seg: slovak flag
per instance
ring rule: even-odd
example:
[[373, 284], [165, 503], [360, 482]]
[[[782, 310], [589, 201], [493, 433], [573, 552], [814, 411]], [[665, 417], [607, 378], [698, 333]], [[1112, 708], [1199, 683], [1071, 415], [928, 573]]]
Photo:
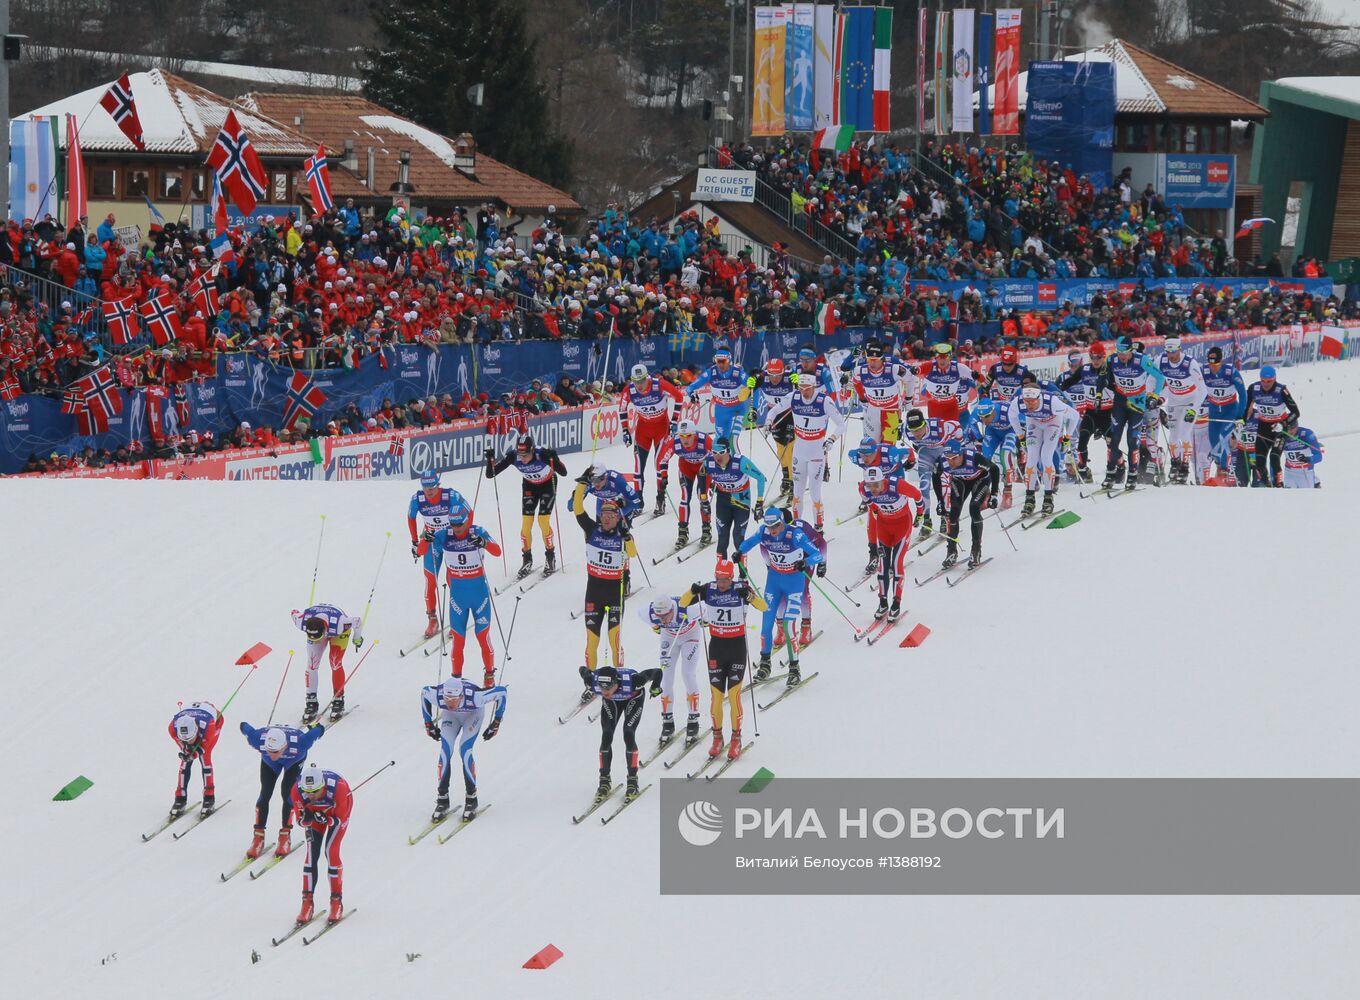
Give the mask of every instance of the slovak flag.
[[211, 167], [222, 188], [244, 214], [250, 215], [266, 193], [266, 175], [262, 164], [248, 137], [242, 129], [233, 111], [229, 110], [224, 123], [207, 158], [207, 165]]
[[283, 417], [283, 426], [292, 430], [298, 419], [305, 417], [311, 419], [327, 398], [326, 394], [312, 382], [305, 373], [298, 371], [292, 375], [287, 391], [287, 400]]
[[126, 300], [105, 300], [102, 304], [102, 311], [114, 345], [125, 345], [141, 332], [140, 326], [135, 320], [136, 312]]
[[128, 74], [124, 72], [110, 87], [100, 101], [101, 106], [108, 112], [120, 129], [138, 150], [145, 150], [144, 138], [131, 88]]
[[139, 311], [157, 346], [162, 346], [179, 337], [181, 332], [180, 319], [169, 296], [156, 296], [143, 303]]
[[1274, 224], [1275, 220], [1268, 218], [1262, 217], [1245, 220], [1237, 232], [1235, 238], [1240, 239], [1246, 238], [1250, 234], [1261, 228], [1266, 224]]
[[324, 146], [319, 147], [315, 155], [304, 162], [304, 169], [312, 194], [313, 205], [321, 212], [327, 212], [333, 209], [333, 201], [330, 189], [328, 166]]

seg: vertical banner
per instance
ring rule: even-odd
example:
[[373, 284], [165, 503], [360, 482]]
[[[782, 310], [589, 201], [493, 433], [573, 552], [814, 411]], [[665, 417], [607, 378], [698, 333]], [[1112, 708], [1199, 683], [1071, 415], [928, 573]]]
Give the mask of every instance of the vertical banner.
[[755, 9], [755, 61], [752, 114], [752, 134], [758, 136], [778, 136], [784, 133], [784, 57], [785, 47], [784, 26], [780, 7], [762, 6]]
[[813, 51], [814, 5], [810, 3], [796, 3], [794, 7], [791, 30], [793, 39], [791, 65], [788, 75], [791, 82], [786, 97], [787, 128], [791, 131], [811, 131], [813, 127], [814, 83]]
[[1108, 185], [1112, 167], [1112, 148], [1115, 95], [1114, 65], [1106, 62], [1031, 62], [1028, 71], [1025, 143], [1036, 156], [1070, 165], [1075, 173], [1087, 175], [1097, 191]]
[[991, 85], [992, 53], [994, 26], [994, 14], [983, 12], [978, 15], [978, 24], [976, 58], [976, 73], [978, 100], [978, 109], [977, 130], [979, 134], [987, 135], [992, 133], [992, 120], [991, 99], [989, 91]]
[[1021, 9], [999, 9], [996, 13], [995, 44], [995, 60], [992, 78], [995, 83], [994, 118], [994, 135], [1019, 135], [1018, 79], [1020, 54]]
[[936, 13], [936, 30], [934, 52], [934, 94], [935, 134], [940, 135], [948, 134], [950, 125], [948, 105], [949, 29], [949, 12], [941, 11]]
[[794, 50], [794, 15], [795, 7], [792, 2], [776, 5], [776, 24], [780, 30], [783, 41], [782, 104], [785, 131], [789, 129], [789, 112], [791, 108], [790, 92], [792, 85]]
[[813, 29], [814, 91], [814, 130], [820, 130], [838, 123], [835, 114], [835, 96], [840, 67], [836, 59], [837, 27], [840, 17], [832, 4], [816, 4], [814, 11]]
[[951, 61], [952, 71], [952, 132], [971, 133], [973, 129], [972, 95], [975, 78], [974, 71], [974, 39], [975, 13], [972, 9], [965, 8], [954, 11], [953, 38]]
[[872, 130], [876, 132], [886, 132], [890, 130], [890, 84], [892, 23], [893, 11], [891, 7], [878, 7], [874, 9], [873, 30], [873, 45], [874, 49], [872, 111]]
[[839, 124], [850, 124], [857, 131], [871, 131], [874, 125], [873, 104], [874, 30], [875, 7], [850, 7], [843, 10], [844, 20]]
[[9, 202], [10, 218], [15, 220], [30, 219], [38, 222], [47, 212], [55, 215], [58, 211], [56, 176], [58, 164], [56, 137], [54, 127], [55, 117], [31, 116], [31, 118], [10, 121], [10, 145]]
[[916, 124], [918, 135], [924, 135], [926, 131], [925, 110], [926, 66], [930, 56], [927, 46], [928, 10], [924, 4], [918, 9], [916, 84]]

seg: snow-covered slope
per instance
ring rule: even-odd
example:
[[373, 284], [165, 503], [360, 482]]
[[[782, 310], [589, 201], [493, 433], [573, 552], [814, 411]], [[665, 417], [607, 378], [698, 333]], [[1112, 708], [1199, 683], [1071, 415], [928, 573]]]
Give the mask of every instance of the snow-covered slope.
[[[537, 587], [521, 604], [507, 677], [511, 703], [499, 738], [477, 749], [483, 799], [496, 807], [450, 844], [405, 844], [433, 806], [436, 752], [419, 725], [418, 693], [442, 664], [395, 654], [421, 627], [420, 577], [403, 544], [409, 484], [3, 482], [4, 666], [0, 671], [5, 820], [1, 823], [0, 970], [6, 996], [141, 997], [182, 990], [205, 998], [279, 989], [331, 998], [410, 995], [585, 996], [1353, 996], [1360, 908], [1347, 897], [660, 897], [655, 792], [606, 828], [568, 823], [594, 787], [598, 726], [555, 723], [578, 692], [583, 628], [567, 618], [582, 594], [580, 533], [563, 517], [566, 573]], [[989, 529], [990, 566], [953, 592], [938, 583], [908, 593], [906, 619], [934, 629], [921, 649], [861, 648], [821, 599], [815, 609], [826, 635], [806, 656], [823, 677], [762, 719], [758, 747], [733, 772], [805, 776], [1353, 776], [1358, 745], [1350, 585], [1360, 552], [1353, 501], [1360, 484], [1360, 436], [1329, 436], [1360, 430], [1360, 365], [1287, 372], [1306, 419], [1328, 445], [1320, 492], [1167, 489], [1116, 501], [1061, 498], [1084, 518], [1068, 531], [1015, 532], [1019, 553]], [[305, 603], [321, 513], [328, 517], [317, 599], [361, 609], [386, 530], [394, 535], [367, 632], [381, 641], [349, 692], [359, 711], [318, 745], [311, 758], [356, 780], [393, 758], [398, 765], [359, 792], [344, 848], [346, 901], [360, 913], [316, 946], [269, 947], [298, 908], [299, 857], [259, 880], [216, 881], [248, 843], [259, 763], [234, 727], [266, 719], [289, 648], [302, 649], [287, 612]], [[232, 706], [216, 758], [219, 798], [233, 803], [182, 841], [138, 839], [170, 805], [176, 757], [164, 729], [179, 700], [224, 700], [242, 674], [231, 662], [256, 640], [276, 649]], [[864, 559], [859, 527], [833, 528], [832, 576], [847, 582]], [[625, 629], [629, 665], [653, 664], [656, 639], [630, 614]], [[708, 560], [648, 568], [656, 584], [677, 589], [708, 572]], [[279, 715], [294, 720], [303, 700], [300, 662], [292, 664]], [[669, 519], [639, 530], [644, 557], [660, 553], [673, 532]], [[517, 483], [504, 482], [499, 497], [511, 543], [518, 528]], [[519, 966], [549, 941], [566, 953], [548, 972]], [[95, 786], [70, 804], [50, 797], [79, 773]], [[482, 484], [478, 518], [500, 537], [490, 484]], [[832, 483], [833, 509], [846, 510], [854, 478]], [[476, 472], [445, 478], [472, 496]], [[651, 707], [641, 735], [649, 743], [659, 724]]]

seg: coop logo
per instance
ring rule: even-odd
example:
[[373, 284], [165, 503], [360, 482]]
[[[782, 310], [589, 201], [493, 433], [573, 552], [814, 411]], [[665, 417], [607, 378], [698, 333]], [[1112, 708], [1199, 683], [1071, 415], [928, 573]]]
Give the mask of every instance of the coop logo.
[[619, 435], [620, 425], [620, 420], [618, 412], [612, 409], [597, 410], [590, 418], [590, 435], [592, 442], [611, 442]]
[[719, 807], [707, 801], [701, 800], [688, 804], [677, 817], [678, 830], [683, 839], [692, 846], [699, 847], [709, 846], [718, 840], [722, 832], [722, 814]]

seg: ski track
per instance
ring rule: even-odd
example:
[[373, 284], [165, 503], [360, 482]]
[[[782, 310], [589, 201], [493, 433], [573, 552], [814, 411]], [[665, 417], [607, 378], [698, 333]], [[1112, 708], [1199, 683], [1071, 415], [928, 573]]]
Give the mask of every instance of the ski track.
[[[582, 538], [563, 511], [561, 544], [569, 570], [526, 595], [513, 640], [509, 707], [497, 739], [476, 746], [481, 797], [498, 808], [446, 845], [405, 843], [433, 808], [438, 750], [421, 729], [418, 695], [449, 659], [396, 656], [424, 624], [419, 567], [390, 553], [364, 634], [381, 641], [351, 688], [366, 712], [317, 743], [310, 758], [357, 782], [392, 758], [398, 765], [359, 791], [344, 848], [346, 904], [366, 914], [313, 947], [268, 942], [288, 929], [300, 899], [301, 853], [261, 880], [217, 881], [248, 845], [259, 762], [236, 726], [265, 723], [290, 647], [296, 652], [275, 719], [293, 723], [302, 701], [305, 643], [287, 613], [306, 604], [320, 513], [328, 517], [316, 599], [361, 612], [385, 532], [400, 529], [414, 485], [69, 481], [4, 481], [2, 600], [8, 626], [0, 702], [13, 709], [0, 739], [10, 761], [0, 845], [7, 863], [0, 969], [9, 996], [139, 998], [190, 978], [201, 998], [325, 985], [328, 998], [405, 995], [437, 983], [512, 997], [597, 997], [604, 974], [653, 997], [693, 997], [713, 989], [743, 997], [907, 996], [1089, 997], [1353, 996], [1360, 903], [1347, 897], [660, 897], [656, 795], [609, 823], [570, 824], [595, 789], [599, 725], [555, 722], [578, 691], [584, 628], [566, 617], [583, 592]], [[1058, 499], [1084, 519], [1068, 530], [1015, 532], [1016, 553], [989, 519], [984, 548], [996, 563], [957, 589], [909, 587], [894, 639], [867, 649], [814, 590], [815, 627], [826, 629], [804, 664], [827, 675], [762, 720], [760, 744], [726, 776], [744, 779], [764, 765], [778, 776], [1350, 776], [1356, 768], [1360, 703], [1350, 656], [1352, 604], [1346, 600], [1360, 551], [1353, 513], [1360, 472], [1356, 422], [1360, 365], [1326, 364], [1281, 371], [1327, 448], [1321, 492], [1167, 488], [1115, 505], [1080, 500], [1067, 484]], [[182, 841], [139, 839], [169, 808], [177, 760], [165, 728], [179, 700], [223, 703], [243, 675], [233, 660], [256, 640], [274, 647], [232, 705], [214, 756], [219, 799], [237, 800]], [[674, 593], [711, 572], [712, 555], [647, 568], [658, 588]], [[658, 641], [628, 610], [623, 630], [627, 665], [654, 666]], [[846, 524], [831, 551], [832, 576], [862, 563], [860, 530]], [[674, 538], [671, 516], [640, 527], [639, 550], [655, 555]], [[853, 467], [825, 486], [830, 517], [854, 501]], [[519, 967], [549, 941], [566, 955], [546, 973]], [[76, 802], [50, 801], [78, 773], [95, 782]], [[644, 751], [657, 739], [659, 709], [649, 706], [637, 738]], [[933, 630], [919, 650], [896, 644], [919, 621]], [[717, 944], [713, 920], [735, 922], [738, 947]], [[908, 576], [937, 568], [940, 550], [907, 563]], [[476, 469], [444, 476], [471, 498]], [[492, 494], [477, 519], [497, 534]], [[614, 468], [632, 464], [619, 447], [601, 454]], [[622, 736], [616, 737], [614, 779], [623, 780]], [[751, 457], [770, 475], [775, 459], [760, 448]], [[639, 571], [631, 604], [652, 594]], [[837, 602], [863, 624], [873, 609]], [[481, 657], [469, 641], [466, 662], [478, 677]], [[512, 518], [518, 502], [510, 489], [501, 513]], [[565, 457], [574, 476], [589, 457]], [[276, 791], [268, 836], [279, 827]], [[493, 560], [491, 586], [506, 578]]]

